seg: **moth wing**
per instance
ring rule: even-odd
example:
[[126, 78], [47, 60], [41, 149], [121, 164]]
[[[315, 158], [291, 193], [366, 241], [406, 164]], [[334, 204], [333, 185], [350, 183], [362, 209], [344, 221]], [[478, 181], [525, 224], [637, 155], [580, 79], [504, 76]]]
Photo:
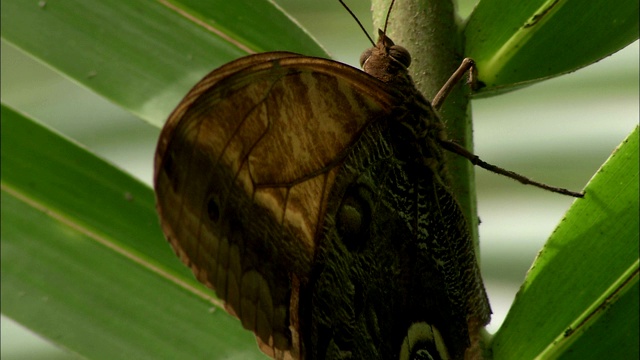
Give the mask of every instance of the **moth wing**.
[[301, 350], [299, 339], [298, 298], [299, 284], [305, 282], [312, 267], [329, 193], [340, 165], [367, 125], [390, 112], [393, 99], [379, 81], [352, 67], [325, 59], [311, 58], [291, 53], [275, 52], [249, 56], [230, 63], [210, 73], [191, 90], [171, 115], [162, 131], [155, 155], [154, 180], [162, 229], [174, 250], [200, 281], [215, 290], [229, 312], [240, 319], [244, 327], [255, 332], [264, 352], [276, 358], [299, 358]]

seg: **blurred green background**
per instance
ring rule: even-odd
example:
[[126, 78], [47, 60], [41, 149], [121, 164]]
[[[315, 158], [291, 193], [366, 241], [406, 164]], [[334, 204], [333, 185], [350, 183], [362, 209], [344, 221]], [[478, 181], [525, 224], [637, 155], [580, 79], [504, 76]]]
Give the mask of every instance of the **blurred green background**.
[[[638, 123], [639, 115], [639, 46], [636, 42], [623, 50], [585, 69], [514, 92], [492, 98], [473, 101], [475, 152], [487, 161], [550, 184], [580, 190], [614, 149]], [[151, 180], [153, 154], [159, 130], [61, 76], [9, 44], [2, 42], [1, 54], [2, 102], [41, 120], [149, 184]], [[494, 313], [489, 330], [494, 331], [500, 325], [527, 270], [536, 254], [571, 203], [572, 199], [525, 186], [478, 169], [477, 176], [482, 268]], [[360, 54], [369, 44], [352, 19], [336, 1], [302, 0], [276, 0], [280, 5], [295, 18], [338, 60], [356, 66]], [[74, 357], [40, 339], [3, 316], [1, 326], [2, 339], [0, 356], [4, 359], [65, 359]], [[352, 0], [349, 5], [370, 30], [369, 2]], [[461, 16], [469, 14], [476, 1], [460, 0], [459, 5]]]

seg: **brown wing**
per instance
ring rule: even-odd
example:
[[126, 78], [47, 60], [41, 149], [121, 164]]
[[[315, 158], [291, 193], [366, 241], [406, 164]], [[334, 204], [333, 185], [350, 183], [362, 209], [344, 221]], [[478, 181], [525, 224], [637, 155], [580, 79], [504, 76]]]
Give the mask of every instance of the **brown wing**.
[[215, 290], [218, 296], [225, 301], [227, 310], [241, 320], [244, 327], [254, 331], [266, 353], [277, 358], [299, 358], [299, 349], [297, 308], [299, 284], [306, 281], [310, 270], [329, 192], [340, 164], [367, 125], [390, 111], [392, 100], [379, 81], [358, 70], [336, 62], [289, 53], [276, 52], [249, 56], [230, 63], [212, 72], [195, 86], [171, 115], [162, 131], [155, 156], [155, 185], [158, 209], [164, 233], [181, 260], [190, 267], [199, 280]]

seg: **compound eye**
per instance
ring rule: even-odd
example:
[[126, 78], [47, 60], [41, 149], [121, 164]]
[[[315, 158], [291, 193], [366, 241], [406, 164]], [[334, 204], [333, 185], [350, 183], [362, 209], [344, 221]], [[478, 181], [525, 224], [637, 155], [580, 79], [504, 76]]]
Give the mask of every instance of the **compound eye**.
[[369, 59], [372, 53], [372, 48], [369, 48], [362, 53], [359, 60], [361, 68], [362, 67], [364, 67], [365, 62]]
[[449, 360], [450, 357], [443, 339], [437, 328], [425, 322], [413, 323], [408, 330], [405, 338], [402, 343], [399, 360]]
[[401, 46], [397, 45], [394, 45], [389, 48], [389, 52], [390, 56], [401, 64], [406, 68], [408, 68], [411, 63], [411, 56], [408, 50]]

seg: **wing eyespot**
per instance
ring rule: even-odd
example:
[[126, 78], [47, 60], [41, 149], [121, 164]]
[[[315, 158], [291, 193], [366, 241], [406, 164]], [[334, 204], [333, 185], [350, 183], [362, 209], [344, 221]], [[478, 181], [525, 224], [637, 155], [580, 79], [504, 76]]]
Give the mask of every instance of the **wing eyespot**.
[[425, 322], [418, 322], [411, 325], [408, 330], [405, 338], [402, 343], [399, 359], [402, 360], [449, 360], [450, 358], [448, 351], [441, 334], [435, 326]]
[[435, 357], [431, 355], [431, 353], [428, 349], [424, 348], [420, 348], [411, 353], [411, 360], [436, 360], [441, 359], [437, 356]]
[[214, 223], [218, 223], [220, 221], [221, 215], [221, 211], [218, 197], [213, 194], [209, 196], [209, 198], [207, 202], [207, 213], [209, 220], [210, 220]]
[[336, 227], [341, 240], [350, 251], [356, 250], [365, 244], [368, 237], [372, 218], [372, 194], [370, 190], [364, 186], [358, 185], [348, 189], [345, 194], [336, 216]]
[[174, 193], [178, 190], [180, 186], [178, 174], [176, 173], [176, 169], [175, 167], [176, 163], [174, 160], [175, 154], [170, 150], [163, 155], [161, 167], [168, 179], [171, 179], [170, 184]]

